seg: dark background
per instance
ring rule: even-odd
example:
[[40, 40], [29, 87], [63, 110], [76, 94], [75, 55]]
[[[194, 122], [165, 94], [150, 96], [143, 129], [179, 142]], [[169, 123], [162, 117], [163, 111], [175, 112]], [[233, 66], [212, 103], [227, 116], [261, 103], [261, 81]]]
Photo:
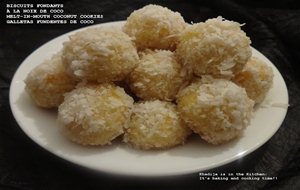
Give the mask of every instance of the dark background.
[[108, 1], [76, 0], [54, 1], [42, 0], [38, 3], [64, 3], [65, 13], [100, 13], [104, 15], [104, 19], [97, 20], [98, 23], [120, 20], [125, 20], [132, 11], [150, 3], [160, 4], [181, 13], [187, 22], [197, 22], [221, 15], [227, 19], [246, 24], [243, 28], [252, 40], [252, 45], [260, 51], [272, 61], [280, 71], [286, 82], [289, 92], [290, 106], [285, 120], [276, 134], [263, 146], [249, 155], [230, 164], [214, 169], [209, 172], [263, 172], [270, 176], [278, 176], [276, 181], [205, 182], [198, 180], [198, 173], [182, 176], [152, 179], [134, 178], [128, 178], [90, 171], [71, 164], [52, 155], [35, 144], [21, 131], [12, 115], [8, 101], [9, 86], [14, 73], [23, 60], [33, 51], [41, 45], [55, 37], [85, 25], [65, 25], [61, 26], [53, 25], [42, 26], [8, 25], [4, 23], [5, 3], [23, 3], [27, 1], [1, 1], [0, 51], [0, 182], [0, 189], [10, 189], [14, 190], [29, 189], [118, 189], [139, 187], [145, 189], [152, 189], [157, 188], [190, 189], [194, 188], [201, 189], [300, 189], [300, 110], [299, 106], [300, 82], [299, 68], [300, 60], [300, 15], [299, 6], [292, 0], [283, 1], [259, 0], [246, 2], [242, 1], [211, 0], [207, 1], [174, 0], [170, 1], [140, 1], [134, 0], [128, 1], [112, 0]]

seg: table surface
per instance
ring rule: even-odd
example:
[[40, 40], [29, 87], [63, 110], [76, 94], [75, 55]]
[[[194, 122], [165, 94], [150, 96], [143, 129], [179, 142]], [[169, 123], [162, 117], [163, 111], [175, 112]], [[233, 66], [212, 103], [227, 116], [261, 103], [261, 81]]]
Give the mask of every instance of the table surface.
[[[98, 173], [79, 167], [52, 155], [35, 144], [21, 131], [13, 117], [9, 105], [8, 95], [10, 83], [14, 73], [23, 60], [33, 51], [41, 45], [55, 37], [72, 30], [82, 27], [84, 25], [40, 26], [6, 25], [2, 22], [0, 28], [0, 142], [0, 189], [97, 189], [101, 188], [110, 189], [132, 188], [137, 187], [150, 189], [171, 187], [175, 189], [189, 188], [218, 189], [300, 189], [300, 109], [299, 105], [300, 97], [300, 75], [298, 75], [300, 58], [300, 12], [294, 1], [277, 1], [265, 0], [242, 4], [238, 1], [215, 0], [194, 2], [181, 0], [165, 1], [141, 1], [133, 0], [129, 1], [113, 0], [107, 1], [77, 0], [59, 1], [64, 3], [65, 11], [69, 13], [100, 13], [105, 16], [96, 23], [125, 20], [132, 11], [150, 3], [160, 4], [181, 13], [187, 22], [198, 22], [221, 15], [227, 19], [247, 24], [242, 28], [252, 40], [252, 45], [270, 59], [280, 71], [283, 76], [288, 88], [290, 104], [286, 118], [277, 133], [263, 146], [249, 155], [227, 165], [208, 171], [209, 172], [251, 172], [265, 173], [269, 176], [277, 176], [277, 181], [238, 181], [216, 182], [200, 181], [197, 173], [181, 176], [151, 179], [114, 176], [104, 173]], [[4, 7], [5, 3], [1, 3], [1, 21], [4, 21]], [[58, 1], [44, 0], [42, 3], [53, 3]], [[20, 1], [7, 1], [3, 1], [12, 3]]]

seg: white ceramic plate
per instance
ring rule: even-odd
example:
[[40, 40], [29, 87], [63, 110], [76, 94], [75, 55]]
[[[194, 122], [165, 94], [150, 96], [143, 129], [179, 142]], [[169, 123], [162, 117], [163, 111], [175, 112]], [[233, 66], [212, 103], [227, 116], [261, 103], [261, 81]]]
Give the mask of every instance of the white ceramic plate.
[[[69, 35], [79, 30], [77, 30], [58, 37], [50, 41], [39, 48], [26, 58], [20, 66], [14, 76], [11, 84], [10, 93], [10, 103], [13, 114], [22, 130], [36, 143], [50, 152], [62, 158], [71, 162], [94, 170], [118, 174], [148, 176], [159, 176], [185, 174], [214, 168], [238, 159], [246, 155], [255, 150], [271, 138], [278, 129], [283, 121], [287, 111], [287, 107], [277, 106], [259, 107], [255, 112], [250, 126], [248, 126], [242, 137], [227, 144], [219, 146], [210, 145], [204, 142], [198, 137], [189, 139], [185, 145], [176, 147], [172, 149], [159, 151], [145, 151], [135, 150], [116, 140], [111, 146], [99, 147], [86, 147], [75, 144], [63, 137], [59, 132], [59, 127], [56, 120], [56, 111], [38, 108], [31, 100], [24, 89], [25, 86], [23, 81], [31, 70], [45, 59], [50, 57], [55, 53], [62, 48], [62, 43], [67, 40]], [[275, 105], [288, 105], [288, 95], [285, 83], [281, 75], [274, 65], [263, 55], [253, 48], [253, 55], [263, 60], [272, 67], [274, 74], [274, 84], [267, 96], [265, 101]], [[100, 26], [111, 26], [109, 25], [121, 26], [125, 22], [113, 22], [102, 24]], [[92, 27], [99, 27], [100, 25], [93, 25]]]

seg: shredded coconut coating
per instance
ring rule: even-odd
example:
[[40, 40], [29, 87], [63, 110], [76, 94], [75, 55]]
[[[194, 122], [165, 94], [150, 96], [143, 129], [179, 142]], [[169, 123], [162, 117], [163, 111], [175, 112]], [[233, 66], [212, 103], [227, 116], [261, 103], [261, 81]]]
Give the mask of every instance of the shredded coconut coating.
[[115, 27], [100, 27], [98, 28], [90, 28], [70, 36], [70, 40], [64, 43], [63, 54], [64, 63], [65, 63], [70, 73], [80, 80], [104, 82], [107, 82], [123, 80], [134, 68], [139, 60], [137, 51], [130, 37], [119, 29]]
[[184, 122], [180, 118], [175, 105], [169, 102], [165, 102], [157, 100], [153, 101], [148, 101], [137, 103], [135, 104], [129, 125], [129, 127], [125, 129], [124, 141], [130, 144], [135, 148], [140, 149], [164, 149], [176, 146], [176, 145], [183, 144], [186, 138], [191, 132], [189, 128], [185, 126]]
[[101, 145], [110, 144], [111, 141], [123, 133], [123, 127], [127, 127], [133, 106], [133, 99], [125, 93], [125, 91], [121, 88], [112, 84], [104, 84], [88, 84], [78, 85], [76, 89], [66, 94], [64, 102], [59, 106], [58, 113], [58, 119], [64, 126], [62, 131], [66, 137], [75, 142], [84, 145]]
[[250, 47], [251, 41], [241, 29], [239, 23], [231, 21], [225, 20], [221, 17], [218, 17], [213, 19], [208, 19], [206, 22], [189, 25], [182, 33], [179, 39], [179, 43], [176, 50], [176, 55], [183, 64], [193, 70], [194, 74], [198, 76], [205, 75], [211, 75], [217, 78], [232, 78], [234, 74], [242, 70], [244, 66], [252, 55], [251, 49]]
[[177, 104], [178, 102], [178, 109], [181, 117], [195, 133], [199, 134], [201, 138], [210, 143], [215, 144], [221, 144], [226, 142], [239, 136], [250, 122], [253, 109], [254, 102], [250, 99], [248, 97], [245, 90], [232, 82], [224, 79], [214, 79], [209, 77], [205, 77], [199, 81], [193, 83], [189, 86], [181, 91], [178, 95]]
[[234, 82], [245, 89], [248, 95], [248, 97], [255, 101], [255, 103], [261, 103], [272, 86], [273, 82], [273, 73], [272, 68], [265, 63], [261, 60], [255, 57], [252, 57], [241, 72], [237, 73], [233, 79]]
[[181, 31], [184, 30], [187, 25], [184, 20], [180, 13], [171, 11], [167, 8], [156, 5], [148, 5], [131, 13], [127, 20], [127, 21], [123, 28], [123, 31], [133, 38], [135, 42], [138, 49], [141, 50], [149, 48], [150, 49], [160, 49], [175, 50], [178, 40], [178, 36]]
[[186, 86], [189, 78], [189, 74], [188, 74], [186, 69], [182, 67], [182, 65], [177, 62], [173, 53], [173, 52], [166, 50], [157, 50], [153, 51], [149, 50], [143, 53], [138, 65], [134, 70], [129, 76], [129, 83], [132, 91], [139, 97], [145, 100], [156, 99], [169, 101], [173, 101], [178, 91], [181, 87]]
[[50, 58], [46, 60], [41, 64], [36, 67], [30, 72], [25, 80], [26, 87], [25, 88], [27, 92], [35, 103], [39, 106], [45, 108], [51, 108], [58, 107], [62, 102], [64, 98], [64, 94], [69, 91], [75, 88], [76, 83], [73, 77], [67, 75], [66, 70], [62, 62], [61, 53], [57, 53]]

